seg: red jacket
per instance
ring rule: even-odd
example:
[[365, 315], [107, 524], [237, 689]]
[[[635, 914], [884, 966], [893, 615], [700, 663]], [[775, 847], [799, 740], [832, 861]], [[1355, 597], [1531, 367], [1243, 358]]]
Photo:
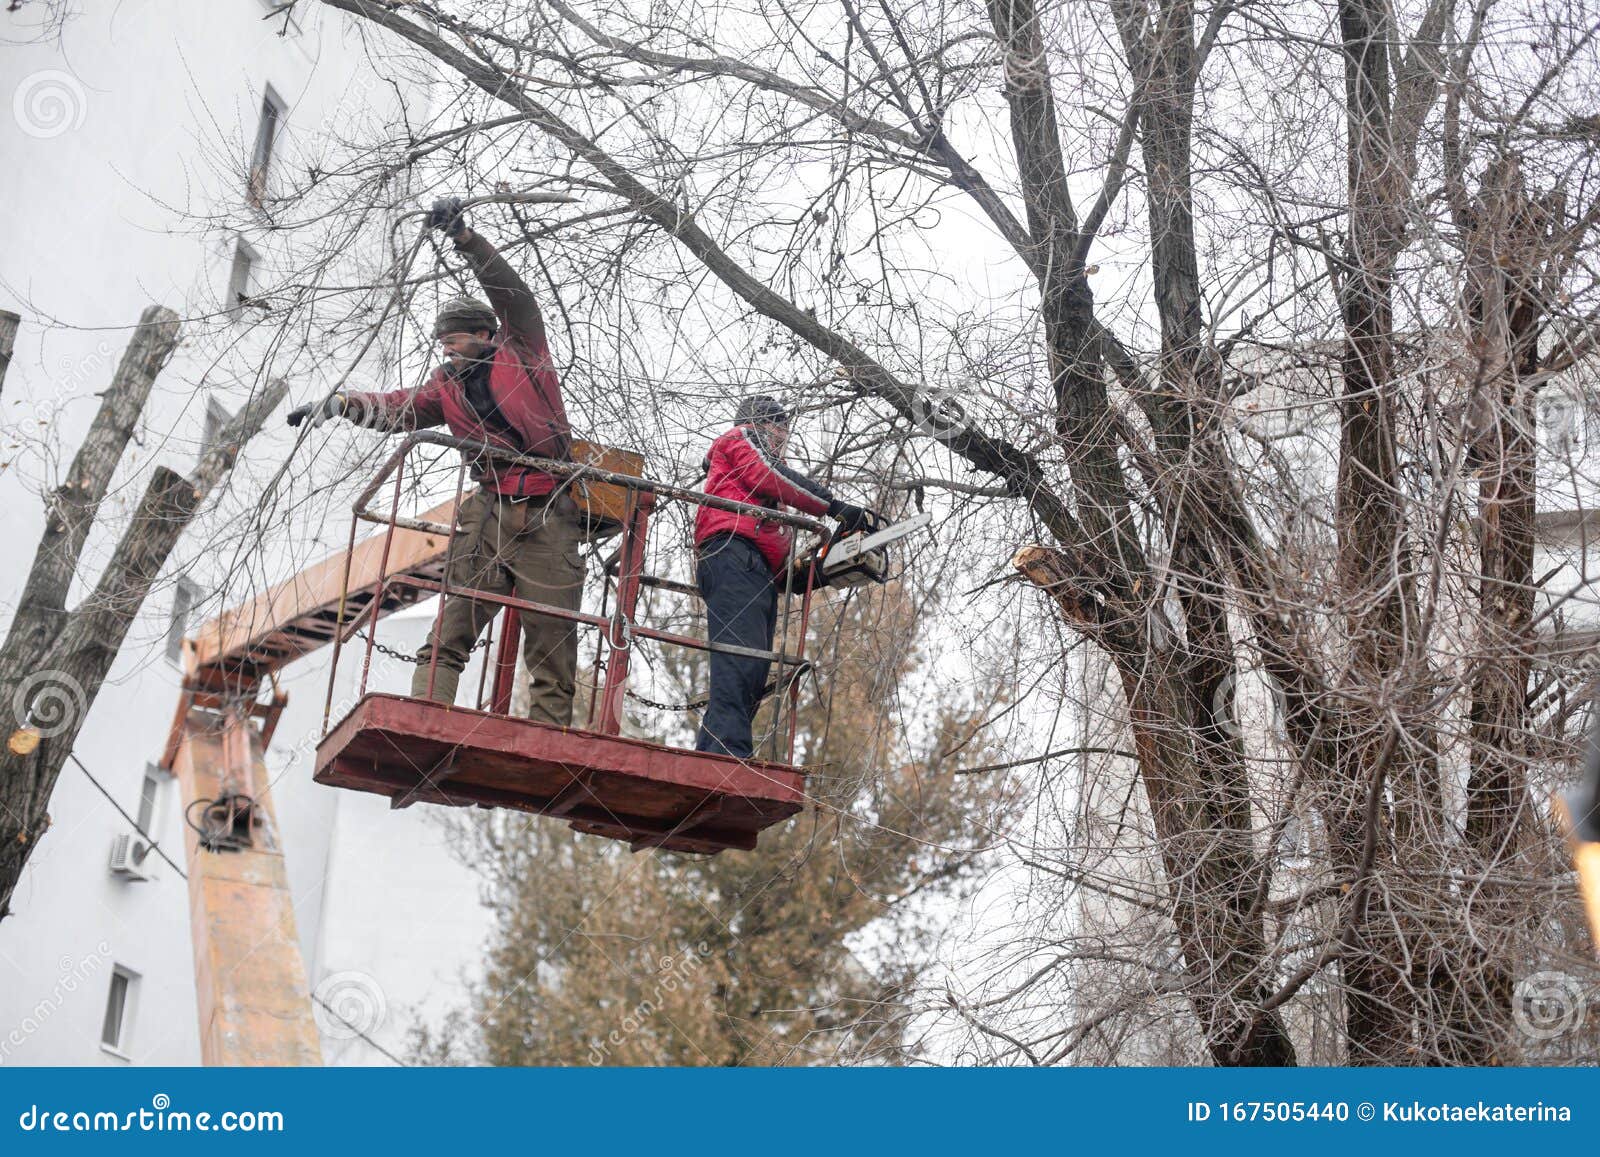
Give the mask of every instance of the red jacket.
[[[531, 455], [563, 460], [570, 456], [570, 428], [539, 309], [525, 283], [484, 238], [475, 233], [457, 248], [469, 259], [502, 325], [489, 373], [489, 388], [504, 423], [483, 421], [468, 401], [460, 381], [441, 365], [421, 387], [382, 393], [346, 393], [345, 415], [359, 424], [386, 430], [408, 430], [445, 424], [452, 434]], [[557, 485], [554, 476], [520, 467], [508, 467], [489, 460], [474, 464], [474, 476], [490, 491], [516, 496], [546, 495]]]
[[[711, 495], [775, 509], [785, 504], [812, 515], [824, 515], [834, 497], [824, 486], [789, 468], [766, 448], [758, 432], [750, 426], [737, 426], [715, 439], [707, 453], [704, 492]], [[784, 525], [701, 505], [697, 510], [694, 538], [697, 545], [722, 532], [731, 532], [753, 541], [775, 574], [783, 569], [789, 554], [791, 531]]]

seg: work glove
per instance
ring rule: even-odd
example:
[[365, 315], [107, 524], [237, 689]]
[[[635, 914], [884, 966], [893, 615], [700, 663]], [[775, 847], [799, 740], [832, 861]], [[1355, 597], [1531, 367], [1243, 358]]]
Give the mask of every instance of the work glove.
[[464, 214], [462, 198], [458, 197], [435, 198], [428, 215], [428, 226], [442, 230], [451, 240], [458, 240], [466, 233], [468, 228]]
[[343, 395], [334, 393], [319, 403], [307, 404], [290, 411], [286, 417], [288, 424], [295, 427], [300, 426], [307, 418], [311, 419], [313, 428], [319, 427], [330, 418], [343, 415], [345, 405]]
[[883, 519], [873, 511], [835, 499], [829, 504], [827, 512], [830, 517], [836, 519], [845, 533], [853, 533], [858, 531], [871, 532], [880, 528], [883, 524]]

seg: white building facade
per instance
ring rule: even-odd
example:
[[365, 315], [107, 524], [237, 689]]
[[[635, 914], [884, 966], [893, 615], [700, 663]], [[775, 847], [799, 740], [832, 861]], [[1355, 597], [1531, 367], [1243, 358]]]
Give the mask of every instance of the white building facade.
[[[202, 450], [282, 351], [250, 328], [249, 299], [271, 283], [267, 271], [295, 267], [292, 236], [263, 204], [288, 167], [314, 165], [326, 142], [364, 119], [378, 124], [427, 114], [428, 83], [386, 75], [371, 31], [321, 7], [279, 14], [264, 0], [228, 0], [181, 6], [135, 0], [111, 5], [26, 5], [0, 14], [0, 158], [0, 308], [21, 315], [14, 353], [0, 389], [0, 528], [11, 548], [0, 553], [0, 621], [8, 625], [44, 523], [44, 496], [59, 483], [144, 307], [159, 302], [181, 315], [185, 338], [157, 382], [91, 538], [73, 600], [94, 580], [155, 464], [191, 472]], [[0, 1065], [189, 1065], [201, 1060], [178, 785], [158, 766], [179, 697], [182, 639], [219, 610], [344, 545], [346, 499], [309, 486], [266, 514], [279, 532], [265, 558], [249, 554], [247, 533], [229, 534], [296, 446], [279, 413], [235, 469], [235, 489], [185, 539], [100, 690], [50, 803], [51, 826], [32, 857], [0, 929]], [[404, 1053], [407, 1028], [463, 1003], [463, 976], [478, 957], [489, 923], [472, 874], [453, 859], [433, 808], [391, 813], [385, 801], [312, 785], [311, 762], [326, 690], [325, 652], [283, 672], [289, 703], [266, 758], [309, 982], [337, 1014], [318, 1015], [326, 1062], [387, 1064]], [[421, 607], [383, 624], [384, 642], [414, 652], [429, 622]], [[377, 668], [373, 689], [404, 689], [410, 672], [395, 664]], [[294, 402], [317, 397], [317, 381], [290, 382]], [[224, 227], [259, 207], [256, 230]], [[160, 847], [141, 857], [139, 827]]]

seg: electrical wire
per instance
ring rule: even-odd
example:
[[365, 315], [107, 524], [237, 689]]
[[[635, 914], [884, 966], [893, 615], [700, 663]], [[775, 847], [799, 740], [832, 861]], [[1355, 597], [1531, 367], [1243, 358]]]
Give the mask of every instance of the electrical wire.
[[133, 829], [149, 844], [150, 850], [154, 851], [183, 878], [187, 879], [186, 871], [172, 860], [154, 839], [128, 814], [111, 794], [77, 757], [74, 753], [69, 752], [68, 757], [83, 773]]

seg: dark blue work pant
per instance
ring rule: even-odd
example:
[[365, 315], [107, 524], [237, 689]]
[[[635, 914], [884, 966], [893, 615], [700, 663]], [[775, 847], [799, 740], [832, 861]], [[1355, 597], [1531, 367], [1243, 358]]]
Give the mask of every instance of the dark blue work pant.
[[[757, 547], [743, 536], [726, 533], [713, 536], [700, 545], [696, 579], [705, 604], [709, 641], [763, 650], [772, 648], [778, 595], [775, 577]], [[753, 754], [752, 721], [760, 703], [770, 667], [769, 661], [711, 651], [709, 701], [697, 736], [696, 750], [750, 758]]]

